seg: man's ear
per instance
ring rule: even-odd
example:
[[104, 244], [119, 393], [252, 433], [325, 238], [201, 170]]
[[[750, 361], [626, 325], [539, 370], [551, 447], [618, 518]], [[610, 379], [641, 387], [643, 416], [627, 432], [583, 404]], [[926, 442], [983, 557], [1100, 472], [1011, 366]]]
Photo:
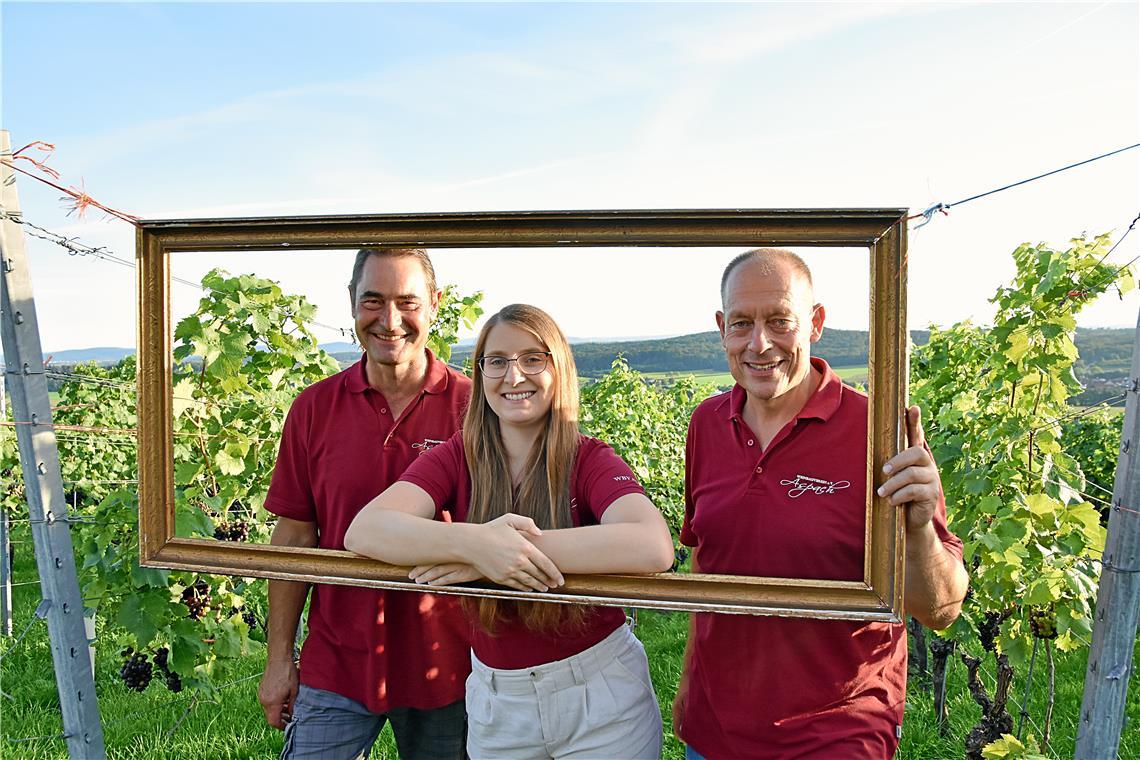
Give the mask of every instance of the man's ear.
[[822, 336], [826, 313], [824, 306], [821, 304], [816, 304], [813, 306], [812, 323], [812, 329], [810, 341], [814, 343], [818, 341]]
[[430, 322], [434, 322], [437, 317], [442, 297], [442, 290], [436, 290], [431, 294], [430, 305], [431, 315]]
[[353, 287], [349, 285], [348, 289], [348, 293], [350, 301], [350, 314], [355, 317], [355, 293]]
[[720, 334], [722, 345], [724, 345], [725, 335], [725, 316], [723, 311], [716, 311], [715, 317], [718, 329]]

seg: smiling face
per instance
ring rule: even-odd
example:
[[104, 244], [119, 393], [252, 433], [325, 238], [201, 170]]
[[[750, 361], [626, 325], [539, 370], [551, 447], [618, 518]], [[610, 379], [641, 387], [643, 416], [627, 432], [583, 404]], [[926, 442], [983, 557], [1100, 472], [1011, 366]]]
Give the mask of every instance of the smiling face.
[[[499, 419], [500, 425], [527, 428], [545, 425], [554, 400], [555, 390], [554, 363], [550, 359], [542, 371], [536, 374], [524, 374], [519, 361], [509, 361], [505, 376], [498, 378], [481, 377], [487, 404]], [[510, 323], [502, 322], [490, 327], [481, 356], [515, 359], [524, 354], [548, 352], [549, 348], [531, 332]]]
[[429, 329], [438, 309], [438, 294], [430, 290], [423, 267], [415, 258], [406, 256], [371, 256], [365, 261], [355, 293], [351, 293], [356, 335], [367, 356], [369, 373], [385, 367], [404, 367], [423, 360]]
[[811, 391], [810, 370], [810, 344], [818, 340], [822, 333], [825, 314], [823, 307], [814, 303], [811, 285], [805, 277], [783, 260], [747, 260], [732, 270], [724, 290], [724, 310], [716, 315], [731, 374], [747, 393], [749, 402], [768, 408], [803, 405]]

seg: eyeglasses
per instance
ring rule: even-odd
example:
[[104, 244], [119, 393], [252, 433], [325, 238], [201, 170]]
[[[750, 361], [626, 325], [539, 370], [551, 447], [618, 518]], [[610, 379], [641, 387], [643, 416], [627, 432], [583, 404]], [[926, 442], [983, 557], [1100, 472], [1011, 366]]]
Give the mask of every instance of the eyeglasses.
[[551, 352], [528, 352], [513, 358], [509, 358], [501, 356], [483, 356], [478, 358], [476, 363], [485, 377], [493, 379], [501, 378], [506, 375], [510, 363], [515, 362], [520, 372], [526, 375], [536, 375], [541, 373], [547, 368]]

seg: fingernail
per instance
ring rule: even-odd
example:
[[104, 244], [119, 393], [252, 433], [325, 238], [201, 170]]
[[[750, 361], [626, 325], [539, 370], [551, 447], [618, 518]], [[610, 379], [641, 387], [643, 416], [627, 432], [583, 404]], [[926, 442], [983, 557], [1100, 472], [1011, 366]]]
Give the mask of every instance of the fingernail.
[[885, 487], [881, 487], [877, 489], [877, 493], [880, 497], [884, 496], [885, 492]]
[[883, 466], [883, 472], [886, 473], [890, 473], [893, 469], [892, 465], [888, 463]]

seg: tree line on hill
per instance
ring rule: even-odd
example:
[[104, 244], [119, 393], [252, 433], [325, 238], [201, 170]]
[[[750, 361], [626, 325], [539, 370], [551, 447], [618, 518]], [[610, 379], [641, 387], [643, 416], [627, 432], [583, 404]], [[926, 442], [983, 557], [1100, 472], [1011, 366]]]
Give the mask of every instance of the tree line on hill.
[[[719, 336], [716, 330], [663, 339], [581, 343], [571, 346], [580, 373], [587, 375], [601, 374], [608, 371], [615, 357], [622, 355], [633, 369], [644, 372], [727, 372], [727, 365]], [[1098, 378], [1111, 379], [1126, 377], [1130, 367], [1134, 330], [1110, 328], [1078, 329], [1075, 342], [1081, 354], [1077, 372], [1081, 380]], [[859, 330], [825, 329], [820, 341], [813, 346], [812, 354], [824, 358], [834, 367], [863, 366], [867, 365], [869, 338], [867, 331]], [[925, 345], [929, 340], [929, 330], [912, 330], [910, 334], [914, 346]], [[459, 362], [470, 356], [470, 348], [456, 349], [453, 359]]]
[[[623, 356], [631, 368], [642, 372], [701, 373], [717, 373], [729, 371], [717, 331], [708, 331], [664, 339], [577, 343], [572, 346], [579, 373], [587, 377], [597, 377], [607, 372], [617, 356]], [[1078, 328], [1075, 341], [1081, 356], [1074, 370], [1087, 390], [1072, 398], [1073, 403], [1089, 405], [1120, 394], [1119, 386], [1130, 370], [1134, 331], [1130, 329], [1106, 328]], [[868, 332], [860, 330], [825, 329], [820, 341], [813, 346], [812, 354], [826, 359], [833, 367], [866, 366], [868, 354]], [[337, 344], [331, 353], [343, 366], [355, 361], [360, 356], [357, 350], [342, 350], [342, 344]], [[931, 334], [926, 330], [912, 330], [911, 339], [915, 346], [926, 345]], [[471, 347], [455, 349], [451, 362], [462, 365], [470, 357]]]
[[[649, 340], [582, 343], [571, 346], [579, 373], [586, 376], [601, 375], [608, 371], [617, 355], [623, 356], [631, 367], [641, 372], [671, 372], [686, 373], [728, 372], [728, 368], [719, 335], [715, 330], [670, 338]], [[811, 353], [824, 358], [835, 367], [866, 366], [868, 354], [868, 335], [867, 331], [827, 329]], [[925, 344], [929, 339], [929, 331], [915, 330], [911, 334], [916, 345]], [[455, 351], [454, 360], [461, 361], [470, 356], [470, 348]]]

